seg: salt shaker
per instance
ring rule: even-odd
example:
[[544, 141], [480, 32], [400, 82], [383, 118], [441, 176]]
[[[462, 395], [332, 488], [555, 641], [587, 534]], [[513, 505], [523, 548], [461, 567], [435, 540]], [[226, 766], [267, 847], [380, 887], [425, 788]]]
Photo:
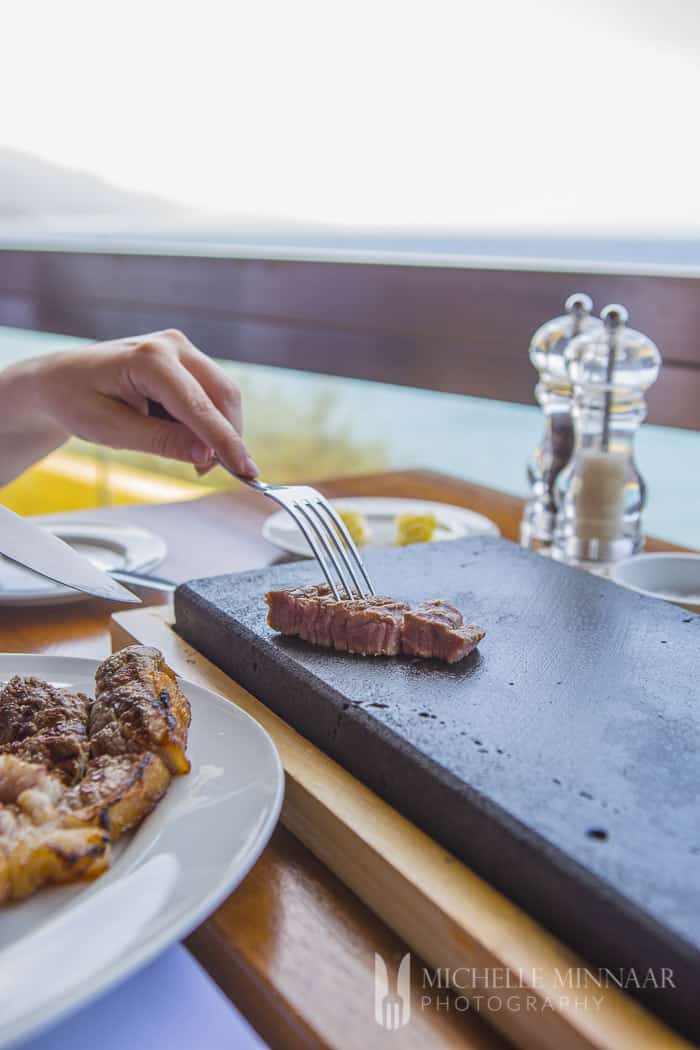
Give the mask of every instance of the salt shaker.
[[558, 475], [569, 462], [574, 446], [574, 434], [571, 416], [572, 390], [564, 356], [571, 339], [582, 333], [602, 330], [602, 322], [591, 315], [593, 305], [589, 296], [576, 292], [565, 301], [566, 313], [545, 323], [535, 333], [530, 344], [530, 360], [540, 374], [535, 394], [544, 414], [545, 426], [542, 438], [528, 467], [530, 495], [525, 507], [521, 523], [520, 539], [523, 546], [546, 551], [553, 541], [556, 518], [555, 488]]
[[641, 514], [645, 501], [645, 486], [634, 461], [634, 437], [646, 414], [645, 393], [657, 378], [662, 358], [655, 344], [645, 334], [626, 327], [628, 315], [624, 306], [609, 305], [602, 312], [603, 327], [593, 329], [572, 339], [565, 352], [565, 361], [573, 392], [572, 416], [575, 434], [574, 451], [569, 465], [559, 478], [557, 499], [559, 507], [552, 554], [556, 559], [603, 572], [612, 562], [639, 551], [643, 545]]

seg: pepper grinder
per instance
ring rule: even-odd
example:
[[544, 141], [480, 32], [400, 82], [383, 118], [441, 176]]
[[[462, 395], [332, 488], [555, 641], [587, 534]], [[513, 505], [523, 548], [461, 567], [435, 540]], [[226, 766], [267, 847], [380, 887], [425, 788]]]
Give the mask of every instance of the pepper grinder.
[[601, 313], [603, 325], [573, 339], [564, 353], [574, 397], [572, 415], [575, 433], [574, 451], [570, 464], [560, 476], [558, 486], [558, 514], [552, 555], [559, 560], [603, 573], [611, 563], [639, 551], [643, 545], [641, 514], [646, 498], [645, 484], [634, 462], [633, 438], [646, 415], [645, 393], [657, 378], [662, 358], [655, 344], [645, 334], [626, 327], [629, 314], [622, 305], [609, 305]]
[[582, 333], [602, 329], [601, 321], [591, 316], [593, 304], [589, 296], [576, 292], [565, 301], [565, 314], [544, 323], [535, 333], [530, 344], [530, 360], [539, 373], [539, 381], [535, 389], [535, 395], [544, 413], [545, 425], [543, 436], [527, 468], [530, 494], [523, 513], [520, 531], [521, 545], [546, 552], [553, 542], [556, 520], [556, 480], [569, 461], [574, 448], [574, 431], [571, 417], [572, 391], [564, 356], [567, 347], [572, 339]]

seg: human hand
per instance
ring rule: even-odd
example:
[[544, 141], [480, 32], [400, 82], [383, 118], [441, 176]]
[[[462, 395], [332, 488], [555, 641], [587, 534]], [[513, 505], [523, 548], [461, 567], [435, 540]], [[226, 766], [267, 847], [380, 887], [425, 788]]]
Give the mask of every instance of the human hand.
[[[252, 479], [259, 471], [242, 441], [242, 411], [240, 391], [234, 380], [211, 359], [201, 352], [180, 331], [170, 330], [102, 343], [83, 349], [56, 353], [32, 362], [32, 390], [36, 410], [67, 433], [114, 448], [143, 451], [194, 464], [202, 474], [217, 460], [234, 473]], [[148, 415], [149, 400], [161, 404], [171, 419], [153, 418]]]

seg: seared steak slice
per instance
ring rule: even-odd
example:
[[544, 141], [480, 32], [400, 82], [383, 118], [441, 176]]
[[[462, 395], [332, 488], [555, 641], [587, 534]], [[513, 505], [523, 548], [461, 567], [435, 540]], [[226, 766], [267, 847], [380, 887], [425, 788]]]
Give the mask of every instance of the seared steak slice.
[[284, 634], [297, 636], [313, 644], [364, 655], [396, 655], [400, 650], [400, 638], [402, 618], [407, 605], [386, 597], [340, 601], [334, 598], [327, 584], [279, 591], [270, 591], [266, 596], [268, 607], [268, 625]]
[[448, 603], [439, 599], [424, 602], [412, 609], [406, 603], [385, 597], [351, 600], [336, 600], [327, 584], [267, 592], [268, 626], [282, 634], [296, 636], [313, 644], [364, 655], [396, 655], [400, 652], [427, 658], [433, 657], [451, 663], [460, 660], [473, 650], [486, 633], [475, 625], [464, 625], [461, 613]]
[[352, 653], [389, 656], [398, 654], [400, 650], [401, 627], [405, 605], [388, 598], [381, 597], [350, 602], [339, 602], [333, 617], [331, 632], [332, 642], [335, 649]]
[[461, 660], [473, 650], [485, 636], [484, 629], [472, 624], [464, 625], [462, 615], [455, 607], [440, 599], [423, 602], [405, 614], [403, 624], [401, 640], [403, 653], [428, 658], [435, 658], [451, 663]]
[[93, 758], [103, 755], [133, 755], [152, 752], [159, 756], [172, 774], [187, 773], [190, 767], [185, 750], [191, 715], [189, 702], [179, 689], [175, 675], [156, 648], [134, 645], [116, 652], [100, 665], [96, 673], [96, 697], [91, 709], [89, 722], [90, 754]]
[[91, 701], [87, 696], [52, 686], [38, 678], [14, 676], [0, 692], [0, 752], [43, 765], [60, 776], [64, 783], [72, 784], [81, 776], [86, 764], [88, 755], [87, 726]]

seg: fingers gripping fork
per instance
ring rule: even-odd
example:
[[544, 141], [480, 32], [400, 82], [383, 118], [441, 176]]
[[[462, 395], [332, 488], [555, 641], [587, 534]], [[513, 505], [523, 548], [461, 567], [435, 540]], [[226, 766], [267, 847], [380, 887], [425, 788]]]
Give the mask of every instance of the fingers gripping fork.
[[[233, 474], [241, 482], [271, 498], [290, 514], [303, 534], [321, 569], [336, 599], [349, 599], [369, 597], [375, 593], [356, 546], [344, 523], [327, 501], [318, 491], [308, 486], [269, 485], [258, 479], [252, 480]], [[149, 415], [167, 419], [173, 418], [162, 405], [149, 399]], [[224, 466], [220, 459], [215, 455], [215, 461]]]

